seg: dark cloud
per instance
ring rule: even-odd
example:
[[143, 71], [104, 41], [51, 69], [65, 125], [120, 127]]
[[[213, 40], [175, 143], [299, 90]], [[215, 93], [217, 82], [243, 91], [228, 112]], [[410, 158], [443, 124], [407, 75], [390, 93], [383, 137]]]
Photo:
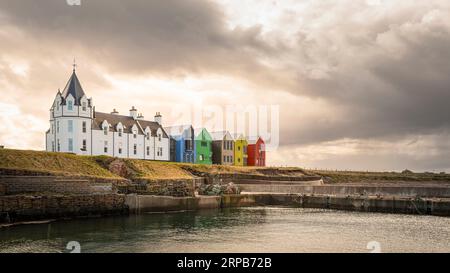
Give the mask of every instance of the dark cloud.
[[[55, 67], [64, 67], [73, 56], [82, 56], [83, 62], [92, 64], [84, 71], [83, 84], [91, 86], [107, 86], [107, 82], [98, 74], [99, 68], [104, 73], [135, 75], [161, 75], [166, 78], [190, 75], [220, 75], [247, 81], [253, 93], [274, 104], [280, 103], [281, 144], [285, 146], [306, 145], [343, 139], [394, 141], [414, 135], [442, 135], [450, 129], [450, 33], [450, 5], [444, 0], [424, 1], [420, 3], [380, 1], [381, 5], [367, 5], [368, 1], [305, 1], [301, 8], [286, 9], [277, 27], [268, 32], [264, 24], [229, 27], [227, 15], [220, 5], [213, 1], [179, 0], [152, 1], [138, 0], [82, 0], [82, 6], [68, 6], [65, 0], [0, 0], [0, 82], [0, 86], [13, 83], [19, 91], [15, 95], [18, 102], [22, 94], [33, 96], [39, 90], [39, 103], [63, 85], [68, 71], [55, 71]], [[20, 77], [1, 64], [7, 56], [24, 57], [30, 59], [29, 80]], [[303, 98], [308, 100], [316, 114], [307, 113], [299, 103]], [[278, 2], [273, 8], [283, 9], [282, 3]], [[35, 112], [40, 105], [29, 105]], [[48, 76], [49, 81], [35, 81]], [[237, 103], [256, 103], [248, 100]], [[434, 141], [434, 148], [440, 144]]]

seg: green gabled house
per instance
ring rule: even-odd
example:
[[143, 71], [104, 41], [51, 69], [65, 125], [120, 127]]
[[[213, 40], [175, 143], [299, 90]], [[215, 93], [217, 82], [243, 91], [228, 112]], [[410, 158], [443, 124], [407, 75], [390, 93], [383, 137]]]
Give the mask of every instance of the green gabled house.
[[197, 128], [199, 129], [194, 129], [195, 141], [194, 149], [195, 155], [195, 163], [200, 164], [204, 164], [211, 165], [212, 163], [212, 138], [208, 131], [204, 128]]

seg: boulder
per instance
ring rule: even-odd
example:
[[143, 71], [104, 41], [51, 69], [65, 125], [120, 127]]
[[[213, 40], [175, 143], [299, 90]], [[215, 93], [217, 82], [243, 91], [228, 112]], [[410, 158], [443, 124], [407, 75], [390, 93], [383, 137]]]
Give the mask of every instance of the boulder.
[[212, 184], [208, 184], [201, 186], [198, 192], [200, 196], [201, 195], [217, 196], [227, 194], [240, 194], [240, 188], [236, 185], [234, 183], [230, 182], [229, 184], [223, 185], [216, 183]]

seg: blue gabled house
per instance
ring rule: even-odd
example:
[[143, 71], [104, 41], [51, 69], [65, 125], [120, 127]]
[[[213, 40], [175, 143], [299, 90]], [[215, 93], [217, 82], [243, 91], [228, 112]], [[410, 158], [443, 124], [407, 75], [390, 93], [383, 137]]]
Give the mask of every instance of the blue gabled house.
[[180, 125], [178, 126], [165, 127], [164, 129], [170, 137], [171, 141], [170, 140], [171, 145], [170, 149], [171, 153], [170, 157], [172, 161], [178, 162], [191, 163], [195, 163], [195, 137], [194, 130], [192, 125]]

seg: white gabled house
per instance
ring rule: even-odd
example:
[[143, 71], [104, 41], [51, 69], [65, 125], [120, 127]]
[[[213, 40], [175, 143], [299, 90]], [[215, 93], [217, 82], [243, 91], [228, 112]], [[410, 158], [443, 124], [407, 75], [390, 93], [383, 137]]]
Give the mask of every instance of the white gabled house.
[[121, 115], [115, 110], [109, 114], [95, 111], [91, 98], [87, 98], [78, 79], [74, 69], [72, 75], [62, 93], [59, 90], [50, 109], [50, 128], [46, 133], [46, 151], [67, 152], [82, 155], [105, 155], [117, 157], [168, 161], [170, 157], [170, 139], [161, 124], [162, 118], [159, 111], [156, 115], [154, 121], [146, 121], [142, 115], [138, 115], [136, 110], [133, 106], [128, 116]]

